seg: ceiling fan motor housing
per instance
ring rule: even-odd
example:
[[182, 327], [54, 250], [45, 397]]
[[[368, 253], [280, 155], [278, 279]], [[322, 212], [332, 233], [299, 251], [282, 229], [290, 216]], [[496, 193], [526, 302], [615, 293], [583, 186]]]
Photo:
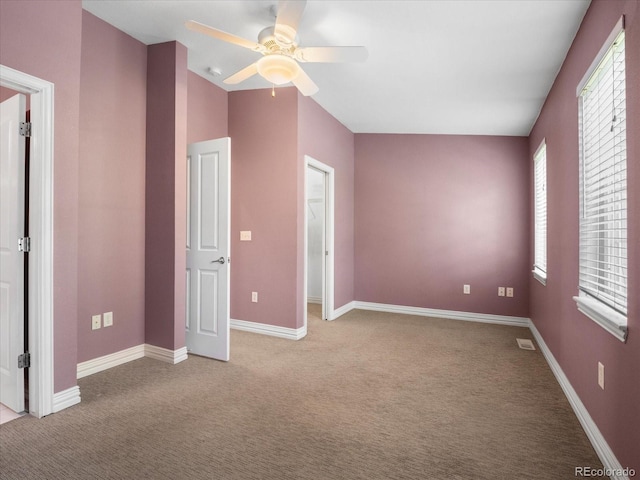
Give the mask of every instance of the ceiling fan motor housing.
[[275, 31], [275, 26], [266, 27], [258, 34], [258, 42], [264, 46], [269, 53], [281, 53], [287, 55], [292, 56], [299, 43], [299, 39], [294, 29], [285, 25], [280, 25], [278, 28], [278, 32]]

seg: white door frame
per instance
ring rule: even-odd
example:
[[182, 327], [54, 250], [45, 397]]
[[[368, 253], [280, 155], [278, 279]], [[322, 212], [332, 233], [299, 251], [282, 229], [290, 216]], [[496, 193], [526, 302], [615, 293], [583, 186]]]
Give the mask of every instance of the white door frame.
[[307, 329], [307, 318], [308, 258], [308, 207], [309, 193], [307, 189], [308, 168], [311, 167], [324, 173], [325, 179], [325, 213], [324, 244], [325, 252], [323, 265], [322, 298], [323, 317], [329, 320], [335, 319], [334, 302], [334, 231], [335, 183], [335, 172], [333, 168], [305, 154], [304, 166], [305, 170], [304, 220], [304, 286], [303, 290], [304, 320], [304, 328]]
[[0, 64], [0, 85], [21, 93], [30, 95], [30, 121], [32, 125], [32, 136], [30, 146], [30, 191], [29, 234], [32, 239], [28, 270], [28, 305], [29, 309], [28, 328], [28, 340], [31, 357], [31, 367], [29, 373], [29, 413], [39, 418], [54, 412], [53, 321], [53, 175], [54, 87], [52, 83], [18, 71]]

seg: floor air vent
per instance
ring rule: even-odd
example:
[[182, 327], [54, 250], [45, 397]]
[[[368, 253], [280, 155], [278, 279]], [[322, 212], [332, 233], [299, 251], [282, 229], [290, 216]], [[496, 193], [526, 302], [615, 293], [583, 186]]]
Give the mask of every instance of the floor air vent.
[[526, 350], [535, 350], [535, 347], [533, 343], [530, 339], [524, 339], [516, 338], [519, 348]]

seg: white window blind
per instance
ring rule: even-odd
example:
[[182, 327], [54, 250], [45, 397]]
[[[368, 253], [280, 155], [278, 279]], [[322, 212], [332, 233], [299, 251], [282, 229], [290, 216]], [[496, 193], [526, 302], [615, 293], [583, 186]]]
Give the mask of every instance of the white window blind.
[[627, 204], [625, 60], [625, 38], [623, 29], [617, 36], [587, 81], [579, 96], [580, 112], [580, 213], [579, 288], [582, 294], [595, 299], [626, 317], [627, 311]]
[[534, 156], [534, 268], [534, 274], [542, 279], [546, 279], [547, 269], [547, 185], [546, 162], [546, 144], [543, 143]]

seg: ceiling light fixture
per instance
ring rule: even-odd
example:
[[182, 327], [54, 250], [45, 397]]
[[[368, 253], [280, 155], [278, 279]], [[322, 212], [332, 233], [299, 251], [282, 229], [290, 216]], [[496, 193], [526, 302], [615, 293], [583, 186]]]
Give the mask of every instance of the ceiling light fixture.
[[298, 76], [300, 69], [298, 63], [290, 57], [280, 54], [270, 54], [259, 59], [257, 63], [257, 70], [260, 75], [274, 85], [281, 85], [292, 81]]

